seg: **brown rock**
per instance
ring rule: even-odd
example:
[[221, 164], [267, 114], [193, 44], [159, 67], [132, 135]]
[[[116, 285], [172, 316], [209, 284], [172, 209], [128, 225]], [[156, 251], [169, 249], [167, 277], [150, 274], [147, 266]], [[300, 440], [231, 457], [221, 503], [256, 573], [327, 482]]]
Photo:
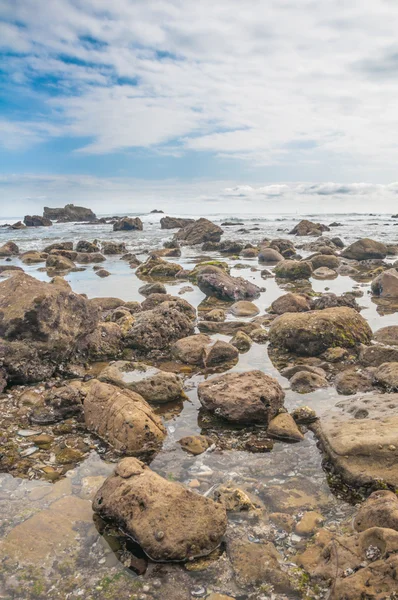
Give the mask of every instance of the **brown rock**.
[[187, 489], [180, 484], [165, 480], [137, 459], [123, 459], [115, 468], [115, 474], [108, 478], [98, 492], [93, 503], [93, 509], [104, 518], [113, 520], [129, 535], [138, 542], [150, 558], [159, 561], [183, 561], [208, 554], [219, 545], [226, 528], [227, 522], [225, 508], [209, 499]]
[[380, 259], [384, 259], [387, 255], [387, 247], [383, 243], [367, 238], [363, 238], [353, 243], [342, 251], [341, 255], [345, 258], [357, 260]]
[[183, 243], [191, 245], [201, 244], [208, 241], [219, 242], [223, 232], [222, 228], [216, 225], [207, 219], [201, 218], [183, 227], [174, 235], [174, 239]]
[[113, 226], [113, 231], [120, 231], [139, 230], [143, 230], [143, 223], [139, 217], [131, 218], [127, 217], [123, 217], [115, 222]]
[[242, 301], [235, 302], [229, 309], [229, 312], [235, 316], [240, 317], [247, 317], [254, 316], [258, 315], [260, 311], [256, 305], [249, 301], [240, 300]]
[[178, 440], [178, 442], [183, 450], [191, 454], [196, 455], [202, 454], [204, 452], [211, 446], [213, 442], [209, 437], [201, 435], [196, 435], [194, 436], [187, 436]]
[[14, 256], [19, 254], [19, 250], [18, 245], [11, 241], [4, 243], [0, 248], [0, 257], [5, 257]]
[[240, 423], [260, 423], [267, 425], [272, 418], [283, 405], [284, 393], [278, 382], [274, 379], [260, 371], [249, 371], [242, 373], [231, 373], [211, 378], [199, 384], [198, 389], [199, 400], [205, 408], [230, 421]]
[[398, 271], [393, 268], [383, 272], [374, 279], [371, 284], [371, 288], [373, 293], [378, 296], [384, 298], [398, 298]]
[[295, 531], [298, 535], [305, 536], [309, 536], [313, 535], [318, 527], [323, 523], [324, 519], [320, 513], [316, 511], [306, 511], [300, 521], [296, 524]]
[[298, 294], [292, 293], [288, 293], [281, 296], [274, 301], [271, 306], [272, 312], [279, 315], [283, 314], [287, 312], [306, 312], [311, 309], [310, 304], [306, 297]]
[[293, 391], [304, 394], [309, 393], [318, 389], [328, 387], [328, 382], [326, 378], [316, 373], [311, 372], [307, 371], [299, 371], [293, 375], [290, 380], [291, 388]]
[[304, 439], [304, 435], [302, 434], [292, 416], [287, 413], [280, 413], [273, 418], [269, 424], [267, 432], [269, 436], [276, 439], [280, 439], [285, 441], [296, 442], [302, 441]]

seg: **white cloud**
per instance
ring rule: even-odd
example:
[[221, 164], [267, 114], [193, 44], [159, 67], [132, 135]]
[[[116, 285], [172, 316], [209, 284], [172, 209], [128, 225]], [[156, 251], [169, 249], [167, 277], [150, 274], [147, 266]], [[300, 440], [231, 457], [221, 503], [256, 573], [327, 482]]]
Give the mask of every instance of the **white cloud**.
[[[289, 166], [302, 166], [315, 177], [328, 167], [345, 181], [359, 177], [385, 181], [392, 177], [398, 160], [396, 99], [398, 91], [398, 62], [396, 52], [396, 24], [398, 17], [398, 4], [384, 0], [367, 0], [349, 5], [333, 0], [290, 2], [275, 0], [243, 2], [239, 0], [147, 0], [143, 2], [130, 0], [71, 0], [2, 0], [0, 16], [9, 21], [0, 31], [3, 46], [16, 53], [27, 52], [28, 56], [10, 58], [10, 77], [28, 83], [32, 76], [45, 73], [56, 75], [61, 93], [49, 102], [52, 122], [59, 135], [88, 138], [93, 141], [82, 143], [81, 150], [87, 153], [105, 153], [132, 147], [143, 147], [166, 153], [170, 143], [172, 155], [184, 150], [209, 151], [221, 157], [233, 157], [250, 165], [280, 166], [289, 174]], [[53, 133], [35, 129], [34, 114], [28, 124], [17, 124], [26, 143], [36, 143]], [[137, 80], [137, 85], [120, 85], [120, 79]]]

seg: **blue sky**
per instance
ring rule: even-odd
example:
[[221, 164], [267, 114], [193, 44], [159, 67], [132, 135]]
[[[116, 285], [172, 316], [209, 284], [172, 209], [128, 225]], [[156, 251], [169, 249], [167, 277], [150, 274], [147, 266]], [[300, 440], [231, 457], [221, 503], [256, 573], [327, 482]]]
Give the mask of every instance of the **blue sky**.
[[[143, 201], [164, 202], [168, 211], [197, 213], [197, 204], [206, 200], [214, 209], [239, 208], [238, 198], [246, 198], [245, 211], [270, 210], [278, 189], [279, 207], [286, 211], [303, 205], [330, 211], [324, 200], [332, 195], [341, 210], [371, 210], [376, 198], [386, 211], [396, 209], [398, 97], [398, 43], [396, 39], [398, 3], [391, 0], [366, 0], [353, 4], [337, 0], [254, 0], [245, 3], [240, 0], [112, 0], [1, 0], [0, 13], [0, 217], [41, 210], [42, 203], [58, 205], [71, 201], [86, 203], [103, 212], [109, 202], [119, 210], [139, 211]], [[324, 182], [328, 182], [330, 193], [325, 194]]]

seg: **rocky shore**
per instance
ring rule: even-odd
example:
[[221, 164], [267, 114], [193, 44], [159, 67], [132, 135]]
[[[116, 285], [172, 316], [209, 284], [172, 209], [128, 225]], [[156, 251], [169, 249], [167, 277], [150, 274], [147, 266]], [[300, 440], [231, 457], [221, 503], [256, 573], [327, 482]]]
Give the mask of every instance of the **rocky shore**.
[[[11, 226], [0, 249], [0, 397], [1, 401], [0, 506], [7, 517], [2, 528], [0, 597], [15, 599], [58, 599], [211, 600], [324, 599], [337, 600], [390, 599], [397, 597], [398, 497], [398, 245], [360, 236], [349, 244], [335, 234], [340, 225], [302, 220], [280, 237], [263, 236], [257, 242], [234, 221], [221, 226], [203, 217], [195, 220], [162, 216], [157, 226], [165, 238], [153, 248], [132, 241], [146, 230], [146, 221], [138, 217], [97, 218], [89, 209], [68, 205], [62, 209], [44, 209], [43, 217], [26, 216], [23, 224], [43, 232], [54, 222], [89, 222], [92, 235], [76, 242], [63, 238], [22, 249], [11, 236], [22, 227]], [[106, 240], [95, 236], [95, 225], [110, 228]]]

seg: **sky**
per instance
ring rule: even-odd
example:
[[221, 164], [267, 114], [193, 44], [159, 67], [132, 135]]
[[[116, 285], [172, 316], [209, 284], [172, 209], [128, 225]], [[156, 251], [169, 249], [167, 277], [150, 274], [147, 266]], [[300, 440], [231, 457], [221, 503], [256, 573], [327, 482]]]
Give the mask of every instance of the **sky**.
[[0, 217], [42, 212], [42, 206], [61, 206], [68, 202], [89, 206], [99, 213], [142, 212], [156, 207], [170, 212], [198, 214], [224, 212], [248, 213], [287, 212], [398, 212], [398, 41], [396, 30], [398, 11], [397, 0], [364, 0], [352, 3], [336, 0], [167, 0], [0, 0]]

